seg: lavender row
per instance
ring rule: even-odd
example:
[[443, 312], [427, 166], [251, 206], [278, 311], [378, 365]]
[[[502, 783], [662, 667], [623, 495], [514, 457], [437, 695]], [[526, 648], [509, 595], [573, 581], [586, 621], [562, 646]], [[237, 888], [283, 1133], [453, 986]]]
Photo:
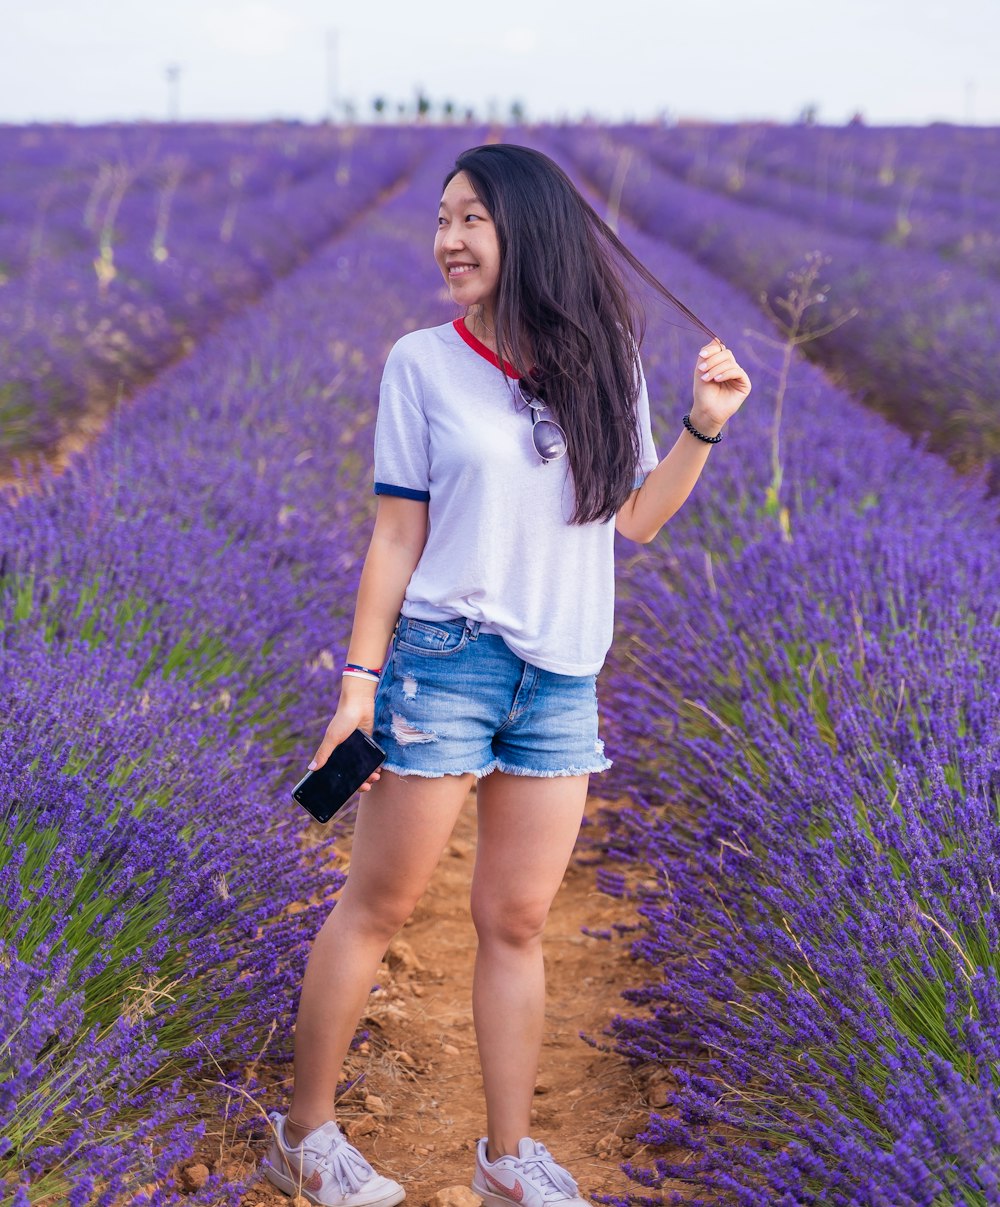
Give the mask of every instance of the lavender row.
[[997, 127], [959, 126], [934, 122], [928, 126], [900, 127], [822, 127], [811, 129], [803, 125], [771, 126], [762, 136], [751, 159], [774, 174], [814, 182], [818, 187], [843, 192], [855, 192], [874, 200], [886, 197], [903, 201], [909, 193], [917, 205], [963, 216], [980, 200], [995, 205], [1000, 199], [1000, 131]]
[[[246, 313], [227, 322], [188, 360], [163, 373], [64, 476], [0, 515], [0, 706], [2, 710], [0, 879], [5, 992], [0, 1010], [0, 1195], [18, 1207], [57, 1195], [70, 1204], [109, 1204], [127, 1188], [135, 1205], [179, 1201], [170, 1172], [204, 1126], [193, 1123], [192, 1078], [258, 1087], [243, 1071], [265, 1047], [269, 1060], [290, 1058], [290, 1026], [306, 950], [343, 878], [326, 863], [327, 841], [307, 828], [288, 794], [330, 718], [371, 509], [370, 443], [381, 363], [399, 332], [441, 315], [429, 251], [441, 166], [477, 132], [425, 134], [421, 146], [430, 163], [404, 194], [369, 215]], [[219, 1177], [186, 1202], [235, 1203], [240, 1190]], [[377, 284], [379, 307], [356, 305]]]
[[[150, 219], [147, 242], [169, 252], [176, 226], [184, 229], [204, 207], [220, 229], [231, 201], [266, 200], [328, 168], [331, 154], [340, 149], [341, 131], [327, 127], [306, 127], [280, 123], [251, 126], [240, 124], [143, 123], [87, 126], [35, 125], [0, 128], [0, 271], [6, 284], [39, 260], [50, 261], [75, 256], [91, 259], [100, 251], [98, 236], [105, 219], [124, 213], [129, 227]], [[114, 213], [107, 215], [107, 205], [116, 185], [124, 185]]]
[[752, 173], [768, 176], [778, 189], [786, 183], [810, 188], [823, 202], [832, 196], [878, 204], [913, 207], [923, 212], [937, 212], [972, 224], [972, 230], [980, 232], [1000, 201], [1000, 131], [995, 127], [957, 127], [940, 124], [918, 127], [844, 127], [742, 123], [738, 124], [688, 125], [659, 129], [654, 136], [659, 145], [668, 150], [674, 167], [693, 183], [718, 159], [729, 163], [737, 176]]
[[992, 161], [999, 163], [1000, 132], [991, 130], [961, 132], [980, 136], [962, 143], [959, 132], [951, 131], [950, 173], [939, 187], [929, 187], [924, 181], [940, 139], [927, 136], [921, 156], [903, 167], [895, 163], [893, 139], [912, 131], [880, 130], [877, 135], [887, 146], [878, 164], [865, 162], [864, 148], [871, 131], [856, 130], [838, 150], [839, 173], [824, 160], [822, 168], [813, 161], [830, 133], [825, 129], [743, 125], [660, 129], [644, 127], [615, 127], [613, 137], [648, 152], [657, 164], [685, 183], [733, 196], [745, 204], [784, 214], [818, 227], [895, 246], [928, 250], [977, 272], [1000, 274], [1000, 239], [996, 220], [1000, 207], [1000, 175], [987, 185]]
[[0, 200], [7, 233], [0, 246], [0, 350], [4, 365], [0, 388], [0, 413], [4, 430], [0, 448], [6, 458], [46, 448], [72, 427], [83, 410], [106, 410], [122, 388], [127, 394], [208, 330], [290, 270], [412, 168], [417, 150], [413, 134], [405, 130], [269, 127], [152, 126], [78, 131], [12, 129], [0, 134], [12, 152], [0, 177]]
[[853, 393], [965, 469], [985, 468], [995, 489], [1000, 488], [1000, 424], [992, 384], [1000, 370], [1000, 285], [961, 268], [949, 267], [930, 254], [896, 249], [830, 232], [681, 183], [639, 153], [630, 161], [621, 154], [635, 153], [599, 131], [566, 129], [553, 133], [560, 150], [603, 195], [621, 198], [621, 210], [652, 236], [668, 240], [756, 298], [765, 293], [770, 301], [785, 291], [785, 274], [815, 250], [829, 259], [819, 280], [832, 305], [823, 312], [834, 328], [804, 325], [799, 334], [813, 337], [804, 350], [846, 380]]
[[[609, 1027], [615, 1049], [638, 1065], [667, 1072], [674, 1088], [637, 1138], [645, 1155], [623, 1166], [638, 1185], [614, 1204], [643, 1204], [668, 1180], [679, 1180], [695, 1194], [667, 1200], [787, 1207], [930, 1207], [930, 1203], [1000, 1203], [1000, 967], [1000, 827], [1000, 540], [982, 480], [964, 479], [834, 387], [816, 367], [793, 354], [777, 432], [775, 414], [783, 350], [744, 298], [664, 243], [623, 229], [632, 248], [753, 367], [753, 395], [732, 422], [690, 500], [652, 547], [620, 549], [618, 637], [599, 688], [613, 769], [599, 790], [632, 803], [606, 814], [611, 831], [596, 850], [604, 891], [632, 897], [641, 922], [631, 948], [647, 980], [622, 994], [631, 1005]], [[663, 326], [659, 312], [644, 353], [661, 456], [679, 434], [696, 337]], [[774, 448], [781, 463], [780, 507], [774, 508]]]
[[[0, 192], [0, 260], [5, 278], [19, 274], [39, 251], [45, 257], [76, 252], [94, 254], [94, 230], [100, 226], [103, 199], [113, 183], [115, 168], [131, 179], [120, 206], [128, 210], [141, 196], [140, 212], [157, 200], [169, 168], [177, 172], [177, 188], [170, 198], [170, 215], [184, 223], [197, 203], [208, 206], [220, 224], [232, 199], [263, 200], [277, 196], [319, 172], [328, 170], [331, 156], [345, 155], [343, 166], [349, 168], [352, 149], [359, 135], [364, 148], [371, 130], [284, 122], [245, 124], [169, 122], [82, 126], [43, 124], [0, 127], [0, 172], [5, 187]], [[39, 228], [38, 209], [46, 210], [47, 222]]]

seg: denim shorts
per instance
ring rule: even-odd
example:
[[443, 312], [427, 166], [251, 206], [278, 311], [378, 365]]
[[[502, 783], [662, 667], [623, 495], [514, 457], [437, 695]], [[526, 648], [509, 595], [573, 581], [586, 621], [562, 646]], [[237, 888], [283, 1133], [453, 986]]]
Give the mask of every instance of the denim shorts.
[[376, 693], [373, 737], [388, 755], [382, 769], [402, 775], [433, 777], [471, 773], [478, 779], [496, 769], [516, 775], [551, 777], [600, 772], [611, 766], [598, 735], [596, 675], [572, 676], [546, 671], [517, 657], [498, 634], [480, 631], [480, 622], [461, 618], [427, 621], [400, 616]]

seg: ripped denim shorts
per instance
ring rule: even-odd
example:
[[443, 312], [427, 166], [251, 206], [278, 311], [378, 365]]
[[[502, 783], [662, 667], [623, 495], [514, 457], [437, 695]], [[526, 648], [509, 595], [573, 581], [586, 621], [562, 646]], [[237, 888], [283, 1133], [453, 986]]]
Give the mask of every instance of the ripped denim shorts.
[[376, 692], [373, 737], [388, 754], [382, 769], [399, 774], [432, 777], [470, 773], [479, 778], [496, 769], [516, 775], [551, 777], [601, 772], [611, 766], [598, 735], [596, 675], [567, 676], [545, 670], [519, 659], [498, 634], [480, 631], [480, 622], [461, 618], [427, 621], [400, 616], [390, 651]]

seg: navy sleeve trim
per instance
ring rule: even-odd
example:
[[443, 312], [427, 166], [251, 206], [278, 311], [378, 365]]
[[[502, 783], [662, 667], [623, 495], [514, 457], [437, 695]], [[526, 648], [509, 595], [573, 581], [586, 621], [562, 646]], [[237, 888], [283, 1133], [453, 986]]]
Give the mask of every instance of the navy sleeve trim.
[[430, 498], [429, 492], [376, 481], [374, 485], [374, 493], [395, 496], [424, 502], [428, 502]]

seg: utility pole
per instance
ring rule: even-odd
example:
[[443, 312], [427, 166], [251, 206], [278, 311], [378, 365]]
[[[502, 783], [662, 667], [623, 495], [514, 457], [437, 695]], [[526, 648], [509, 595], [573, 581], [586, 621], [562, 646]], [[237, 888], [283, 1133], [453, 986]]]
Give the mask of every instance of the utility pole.
[[179, 84], [181, 68], [176, 63], [166, 66], [166, 75], [168, 86], [168, 119], [172, 121], [178, 120], [179, 108]]
[[326, 65], [327, 83], [327, 99], [329, 120], [334, 123], [337, 119], [338, 93], [338, 33], [336, 29], [330, 28], [327, 32], [326, 44], [327, 48], [327, 61]]

